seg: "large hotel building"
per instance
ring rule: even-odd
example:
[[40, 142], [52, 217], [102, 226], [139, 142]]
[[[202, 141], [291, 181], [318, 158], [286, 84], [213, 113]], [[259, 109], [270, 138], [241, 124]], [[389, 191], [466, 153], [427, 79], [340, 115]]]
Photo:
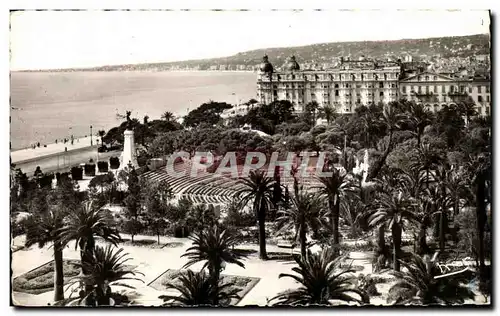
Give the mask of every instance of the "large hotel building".
[[280, 71], [276, 71], [265, 55], [260, 68], [257, 83], [257, 99], [260, 103], [265, 104], [278, 100], [288, 100], [293, 104], [296, 112], [302, 112], [307, 103], [315, 101], [321, 106], [328, 104], [335, 107], [337, 113], [352, 113], [357, 106], [391, 102], [401, 99], [411, 100], [425, 105], [429, 110], [438, 111], [442, 106], [454, 104], [464, 100], [470, 96], [475, 102], [478, 113], [482, 115], [490, 114], [490, 103], [491, 99], [489, 77], [461, 77], [454, 75], [426, 72], [426, 64], [414, 62], [381, 62], [362, 58], [354, 61], [341, 58], [339, 64], [335, 68], [324, 70], [301, 70], [299, 65], [294, 56], [290, 57]]

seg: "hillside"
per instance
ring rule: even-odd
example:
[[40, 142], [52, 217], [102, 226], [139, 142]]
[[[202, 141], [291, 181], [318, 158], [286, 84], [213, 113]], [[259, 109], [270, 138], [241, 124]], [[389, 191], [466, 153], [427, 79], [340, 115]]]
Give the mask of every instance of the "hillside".
[[270, 48], [254, 50], [240, 53], [233, 56], [209, 59], [181, 61], [175, 62], [107, 66], [83, 69], [71, 69], [75, 71], [89, 70], [90, 71], [153, 70], [157, 71], [179, 69], [207, 70], [216, 65], [225, 65], [225, 69], [251, 70], [261, 62], [263, 56], [267, 54], [271, 62], [277, 67], [281, 66], [290, 55], [295, 55], [300, 64], [313, 64], [330, 63], [336, 58], [343, 56], [349, 56], [356, 59], [362, 55], [377, 59], [391, 59], [396, 60], [410, 54], [416, 60], [431, 60], [435, 58], [467, 57], [479, 54], [489, 54], [490, 48], [490, 34], [480, 34], [469, 36], [416, 39], [409, 39], [385, 41], [344, 42], [326, 43], [295, 47]]

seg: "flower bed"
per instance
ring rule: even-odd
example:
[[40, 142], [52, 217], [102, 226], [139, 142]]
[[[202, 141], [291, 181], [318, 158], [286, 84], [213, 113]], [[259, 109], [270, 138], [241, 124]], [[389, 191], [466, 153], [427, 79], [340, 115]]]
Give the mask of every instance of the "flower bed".
[[[51, 261], [28, 272], [18, 277], [14, 278], [12, 285], [13, 291], [31, 294], [39, 294], [48, 292], [54, 290], [54, 261]], [[63, 267], [64, 279], [65, 285], [73, 277], [79, 275], [81, 270], [77, 265], [80, 261], [76, 260], [63, 260]]]
[[142, 239], [136, 240], [132, 243], [131, 239], [127, 239], [120, 243], [125, 246], [144, 247], [152, 249], [174, 248], [182, 247], [185, 244], [181, 242], [176, 242], [162, 243], [158, 244], [157, 240], [149, 239]]
[[[233, 286], [238, 290], [239, 299], [233, 299], [230, 304], [233, 306], [239, 303], [244, 297], [258, 282], [261, 278], [243, 276], [227, 275], [222, 274], [221, 277], [223, 283], [232, 282], [236, 285]], [[147, 285], [159, 291], [166, 291], [167, 283], [172, 282], [176, 283], [176, 280], [181, 273], [184, 271], [182, 270], [169, 269]]]

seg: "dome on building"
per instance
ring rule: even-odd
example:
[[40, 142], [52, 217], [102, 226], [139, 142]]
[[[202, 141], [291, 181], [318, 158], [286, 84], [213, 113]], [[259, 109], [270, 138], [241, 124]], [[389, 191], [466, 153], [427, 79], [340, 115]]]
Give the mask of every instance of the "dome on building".
[[300, 67], [295, 58], [295, 56], [291, 56], [286, 65], [285, 68], [288, 71], [296, 71], [300, 70]]
[[266, 54], [263, 58], [262, 62], [260, 66], [260, 71], [262, 72], [271, 73], [273, 72], [273, 68], [272, 64], [268, 61], [268, 57]]

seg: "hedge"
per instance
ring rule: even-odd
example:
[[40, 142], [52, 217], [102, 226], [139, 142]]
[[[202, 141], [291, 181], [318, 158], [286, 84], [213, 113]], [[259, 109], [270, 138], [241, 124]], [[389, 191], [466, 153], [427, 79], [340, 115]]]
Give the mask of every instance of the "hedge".
[[111, 170], [112, 169], [118, 169], [120, 165], [120, 162], [118, 157], [110, 157], [109, 162]]
[[108, 172], [108, 162], [104, 161], [99, 161], [97, 164], [99, 172]]
[[95, 176], [95, 164], [85, 164], [84, 169], [86, 177], [87, 176]]
[[52, 182], [54, 178], [54, 174], [45, 174], [38, 179], [40, 187], [45, 188], [51, 188], [52, 186]]
[[78, 181], [83, 179], [83, 169], [80, 167], [72, 167], [71, 170], [71, 174], [72, 178], [74, 181]]

